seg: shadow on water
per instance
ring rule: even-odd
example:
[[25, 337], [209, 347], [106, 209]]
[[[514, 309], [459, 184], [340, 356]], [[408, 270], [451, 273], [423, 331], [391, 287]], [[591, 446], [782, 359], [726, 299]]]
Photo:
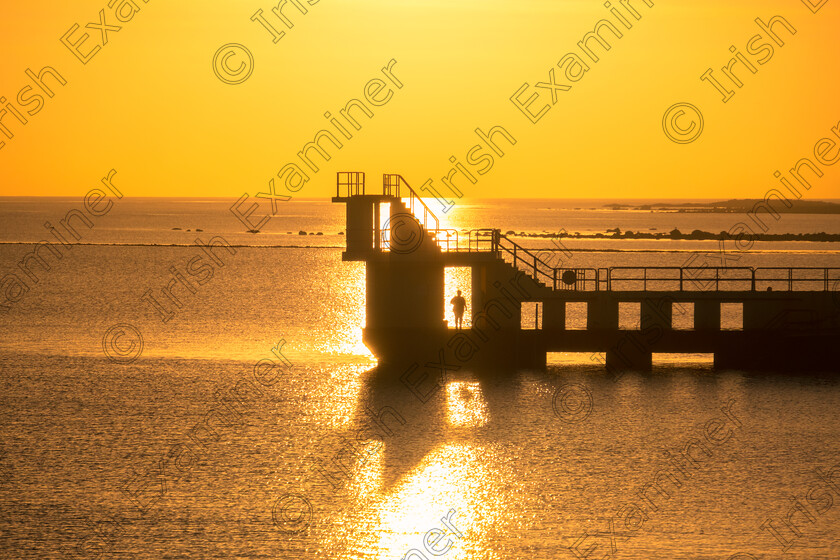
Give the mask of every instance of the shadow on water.
[[[490, 368], [465, 366], [442, 376], [439, 370], [418, 366], [414, 369], [407, 363], [403, 365], [378, 365], [364, 374], [355, 421], [355, 426], [364, 426], [367, 438], [381, 442], [379, 449], [383, 490], [389, 492], [407, 475], [421, 466], [424, 460], [438, 447], [468, 438], [505, 440], [506, 422], [511, 420], [512, 395], [516, 395], [525, 383], [534, 383], [545, 391], [541, 406], [545, 406], [546, 421], [555, 421], [565, 414], [574, 415], [589, 414], [579, 407], [592, 406], [593, 397], [598, 406], [612, 407], [626, 397], [627, 388], [632, 386], [651, 395], [662, 394], [690, 379], [700, 390], [729, 393], [725, 379], [737, 378], [749, 384], [782, 386], [787, 385], [832, 385], [838, 382], [834, 374], [749, 373], [731, 370], [717, 371], [710, 367], [674, 364], [659, 366], [648, 372], [626, 372], [616, 377], [597, 365], [571, 366], [549, 366], [546, 370]], [[459, 401], [469, 403], [472, 398], [481, 398], [482, 416], [480, 426], [463, 428], [453, 424], [450, 416]], [[568, 395], [560, 390], [570, 386]]]
[[[380, 365], [366, 372], [357, 409], [356, 425], [367, 425], [370, 436], [382, 442], [381, 455], [383, 490], [389, 491], [404, 477], [418, 467], [433, 450], [457, 437], [457, 427], [451, 425], [449, 416], [453, 395], [456, 400], [460, 394], [458, 387], [473, 387], [481, 396], [483, 409], [481, 431], [486, 434], [501, 428], [498, 424], [510, 402], [510, 394], [516, 391], [521, 381], [519, 373], [513, 370], [502, 371], [468, 370], [447, 371], [445, 376], [433, 368], [417, 367], [406, 377], [409, 366]], [[466, 400], [472, 399], [471, 394], [466, 394]]]
[[[579, 406], [581, 397], [590, 400], [593, 393], [602, 401], [616, 398], [617, 385], [608, 373], [597, 367], [550, 367], [546, 370], [493, 367], [464, 367], [441, 376], [440, 371], [420, 366], [413, 370], [406, 365], [380, 365], [365, 372], [354, 424], [367, 427], [366, 436], [382, 443], [378, 450], [381, 462], [383, 491], [389, 492], [407, 475], [419, 467], [427, 456], [440, 446], [465, 439], [499, 441], [505, 440], [514, 411], [511, 410], [512, 396], [518, 394], [525, 383], [533, 383], [545, 389], [542, 405], [546, 422], [555, 422], [552, 395], [557, 395], [556, 389], [571, 384], [577, 389], [569, 395], [572, 410]], [[480, 425], [461, 427], [451, 422], [450, 414], [460, 404], [470, 406], [472, 399], [480, 399]], [[641, 382], [656, 385], [666, 382], [661, 371], [645, 374], [636, 374]], [[705, 380], [714, 384], [718, 380], [712, 375]], [[583, 410], [573, 410], [573, 414], [589, 414]]]
[[[357, 421], [358, 425], [368, 425], [373, 438], [382, 442], [379, 452], [381, 456], [383, 490], [388, 491], [405, 475], [420, 465], [424, 457], [442, 441], [442, 433], [445, 423], [445, 416], [443, 392], [437, 384], [437, 380], [428, 375], [423, 386], [423, 396], [427, 394], [425, 401], [412, 392], [400, 378], [406, 369], [393, 365], [380, 365], [368, 371], [361, 389]], [[422, 368], [414, 372], [418, 378], [423, 376]]]

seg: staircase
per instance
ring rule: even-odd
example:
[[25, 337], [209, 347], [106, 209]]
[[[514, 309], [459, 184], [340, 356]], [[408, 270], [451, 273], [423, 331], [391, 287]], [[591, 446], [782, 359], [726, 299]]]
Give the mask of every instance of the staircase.
[[[465, 241], [455, 229], [440, 228], [440, 221], [418, 194], [400, 174], [383, 174], [383, 194], [395, 197], [393, 204], [398, 204], [401, 211], [407, 212], [417, 220], [425, 235], [433, 240], [440, 251], [445, 253], [470, 252], [494, 254], [497, 258], [506, 262], [513, 271], [521, 271], [528, 275], [541, 287], [554, 290], [561, 289], [580, 290], [597, 289], [595, 269], [562, 269], [551, 266], [536, 254], [507, 237], [498, 229], [481, 229], [469, 230]], [[383, 247], [387, 247], [387, 238], [389, 231], [383, 229]]]

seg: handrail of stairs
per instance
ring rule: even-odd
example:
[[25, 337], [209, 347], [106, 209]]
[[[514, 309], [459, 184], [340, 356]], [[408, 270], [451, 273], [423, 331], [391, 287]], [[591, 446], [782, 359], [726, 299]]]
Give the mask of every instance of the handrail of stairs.
[[[506, 236], [497, 230], [495, 243], [498, 249], [503, 250], [512, 255], [513, 259], [513, 266], [518, 269], [517, 262], [522, 261], [528, 269], [532, 271], [531, 275], [535, 280], [540, 281], [540, 274], [546, 278], [544, 283], [554, 285], [555, 279], [554, 267], [549, 265], [529, 250], [523, 247]], [[540, 265], [551, 272], [546, 272], [540, 269]], [[504, 244], [503, 241], [511, 245], [512, 249]]]
[[[439, 220], [423, 201], [422, 199], [404, 178], [399, 174], [383, 174], [383, 194], [402, 198], [400, 186], [405, 185], [409, 192], [409, 211], [416, 216], [415, 207], [415, 200], [419, 202], [423, 209], [422, 220], [422, 226], [428, 232], [432, 230], [439, 230]], [[429, 227], [432, 220], [435, 227]]]

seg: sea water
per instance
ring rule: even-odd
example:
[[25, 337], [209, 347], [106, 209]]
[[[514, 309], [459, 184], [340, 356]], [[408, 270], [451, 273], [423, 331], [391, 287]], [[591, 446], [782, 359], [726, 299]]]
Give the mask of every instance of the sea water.
[[[423, 403], [363, 347], [365, 264], [342, 261], [343, 207], [318, 200], [293, 200], [258, 234], [249, 234], [228, 210], [232, 199], [124, 199], [37, 278], [3, 316], [0, 328], [0, 551], [1, 558], [333, 558], [337, 559], [436, 558], [427, 543], [436, 539], [442, 558], [840, 559], [840, 429], [837, 424], [840, 388], [828, 375], [765, 375], [713, 370], [700, 360], [658, 364], [652, 373], [611, 376], [594, 360], [560, 362], [545, 371], [513, 371], [501, 376], [466, 366], [446, 374], [442, 387]], [[744, 217], [735, 215], [602, 210], [602, 201], [471, 201], [454, 208], [446, 223], [459, 231], [489, 226], [524, 233], [625, 231], [725, 231]], [[564, 239], [575, 267], [680, 266], [694, 253], [719, 254], [718, 241]], [[6, 199], [0, 207], [0, 273], [24, 276], [17, 263], [39, 241], [49, 239], [43, 221], [57, 222], [78, 200]], [[837, 243], [761, 242], [737, 256], [739, 266], [840, 266]], [[236, 251], [216, 250], [222, 261], [193, 293], [181, 289], [168, 321], [142, 296], [159, 291], [201, 251], [195, 239], [205, 242], [221, 236]], [[783, 215], [772, 232], [840, 232], [840, 216]], [[277, 364], [268, 384], [255, 383], [255, 366]], [[467, 279], [448, 275], [446, 301]], [[516, 240], [527, 247], [549, 247], [549, 240], [525, 237]], [[130, 364], [112, 353], [139, 349], [143, 349]], [[105, 353], [103, 340], [115, 326], [120, 334]], [[245, 381], [259, 392], [235, 391]]]

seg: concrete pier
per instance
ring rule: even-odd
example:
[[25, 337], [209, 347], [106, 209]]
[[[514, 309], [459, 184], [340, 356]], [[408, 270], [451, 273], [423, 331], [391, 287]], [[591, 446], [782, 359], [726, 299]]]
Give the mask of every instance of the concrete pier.
[[[840, 284], [840, 269], [818, 268], [781, 269], [648, 267], [644, 268], [556, 269], [494, 228], [466, 233], [440, 228], [436, 217], [400, 175], [384, 175], [381, 194], [366, 194], [364, 173], [339, 173], [335, 202], [347, 204], [347, 246], [342, 259], [366, 263], [366, 321], [363, 340], [381, 361], [401, 361], [436, 351], [474, 364], [507, 367], [544, 368], [548, 352], [604, 353], [608, 371], [651, 370], [654, 353], [713, 353], [716, 368], [745, 370], [840, 371], [833, 346], [840, 340], [840, 299], [835, 291]], [[456, 332], [445, 320], [444, 280], [446, 267], [470, 267], [472, 328]], [[622, 306], [635, 311], [634, 328], [622, 328]], [[530, 308], [529, 324], [533, 327], [534, 304], [540, 320], [535, 328], [524, 328], [523, 308]], [[586, 328], [569, 330], [566, 323], [575, 316]], [[763, 284], [771, 282], [789, 289], [768, 291]], [[585, 306], [585, 313], [570, 311], [572, 305]], [[677, 312], [681, 327], [675, 327]]]

